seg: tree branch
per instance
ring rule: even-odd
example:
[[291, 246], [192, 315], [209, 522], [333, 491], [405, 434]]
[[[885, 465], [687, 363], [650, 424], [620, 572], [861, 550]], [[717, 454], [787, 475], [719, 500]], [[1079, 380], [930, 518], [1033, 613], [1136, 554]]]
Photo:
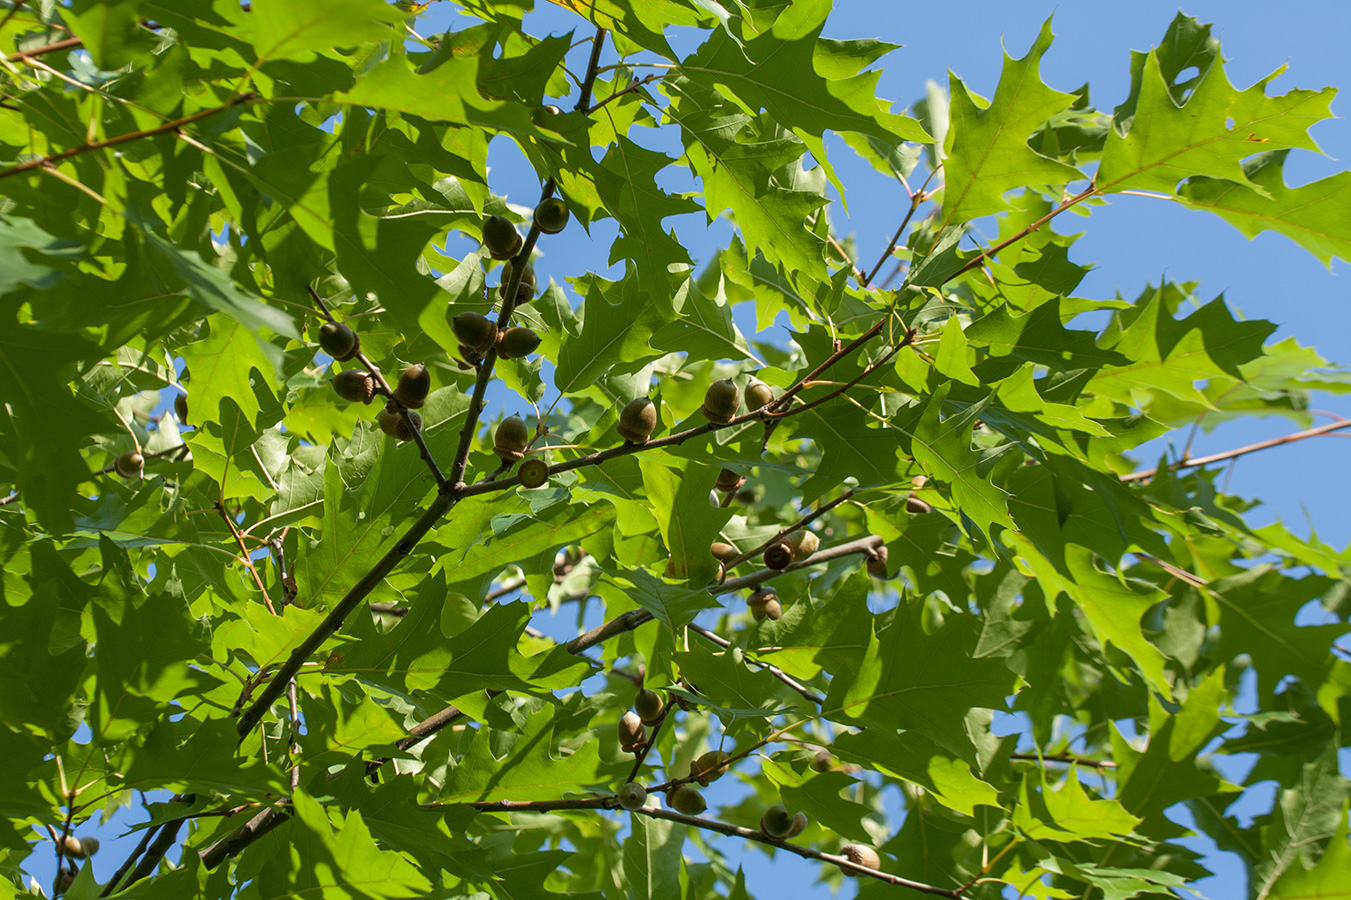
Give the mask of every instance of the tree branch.
[[[746, 662], [761, 668], [802, 696], [810, 702], [820, 705], [825, 702], [825, 698], [794, 679], [775, 666], [765, 662], [746, 656]], [[724, 649], [730, 648], [732, 643], [708, 629], [695, 624], [690, 624], [689, 629], [709, 641]]]
[[69, 38], [63, 40], [9, 54], [4, 58], [9, 63], [50, 53], [82, 46], [82, 38]]
[[[1236, 458], [1258, 451], [1326, 434], [1351, 427], [1351, 419], [1342, 419], [1327, 424], [1275, 438], [1261, 441], [1211, 455], [1181, 460], [1165, 468], [1170, 471], [1203, 466], [1213, 463]], [[1131, 482], [1149, 479], [1157, 475], [1161, 469], [1155, 468], [1129, 473], [1119, 477], [1122, 482]]]
[[229, 835], [221, 839], [199, 852], [199, 857], [206, 869], [212, 869], [290, 819], [290, 812], [282, 807], [269, 807], [256, 815]]
[[82, 154], [177, 130], [186, 125], [196, 122], [255, 99], [254, 94], [242, 94], [221, 105], [161, 124], [152, 128], [129, 133], [98, 141], [88, 142], [66, 150], [16, 165], [0, 171], [0, 179], [5, 178], [45, 166]]

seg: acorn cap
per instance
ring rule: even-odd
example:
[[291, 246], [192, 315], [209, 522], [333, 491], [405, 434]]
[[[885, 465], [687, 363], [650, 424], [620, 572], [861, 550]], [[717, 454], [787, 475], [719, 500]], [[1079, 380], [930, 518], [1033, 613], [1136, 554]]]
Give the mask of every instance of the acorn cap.
[[778, 571], [784, 570], [792, 561], [792, 550], [783, 540], [773, 544], [764, 551], [763, 560], [766, 567]]
[[719, 473], [715, 486], [716, 489], [724, 493], [732, 493], [737, 490], [745, 483], [746, 479], [738, 473], [724, 468]]
[[876, 548], [867, 558], [866, 567], [869, 574], [884, 579], [887, 575], [887, 563], [889, 555], [888, 548], [884, 545]]
[[421, 408], [430, 391], [431, 381], [430, 374], [425, 365], [418, 363], [407, 368], [401, 376], [393, 392], [393, 397], [403, 406], [412, 409]]
[[531, 436], [525, 420], [518, 415], [513, 414], [500, 423], [494, 433], [494, 452], [505, 462], [512, 462], [522, 459]]
[[141, 475], [144, 467], [144, 458], [140, 452], [133, 450], [118, 455], [113, 462], [113, 466], [115, 473], [124, 478], [132, 478]]
[[526, 327], [516, 326], [507, 329], [498, 336], [498, 353], [504, 359], [512, 359], [525, 357], [534, 352], [540, 345], [542, 339], [532, 330]]
[[482, 353], [497, 340], [499, 328], [494, 320], [475, 312], [464, 312], [453, 317], [451, 324], [452, 330], [462, 347], [477, 352], [481, 359]]
[[386, 405], [377, 415], [377, 423], [382, 431], [400, 442], [405, 442], [413, 439], [415, 428], [419, 433], [422, 429], [421, 415], [413, 411], [406, 412], [413, 425], [411, 429], [397, 408]]
[[774, 390], [767, 384], [757, 380], [751, 380], [746, 387], [745, 396], [747, 410], [756, 411], [764, 407], [775, 399]]
[[702, 409], [703, 413], [710, 421], [721, 424], [727, 422], [735, 416], [740, 406], [740, 390], [732, 379], [722, 379], [711, 384], [706, 393]]
[[776, 599], [771, 599], [761, 606], [751, 607], [751, 613], [756, 622], [760, 622], [767, 618], [773, 621], [780, 619], [782, 615], [782, 608], [780, 602]]
[[620, 413], [617, 431], [628, 442], [642, 444], [647, 442], [657, 423], [657, 409], [653, 401], [646, 397], [639, 397], [628, 403]]
[[790, 839], [799, 835], [805, 830], [809, 823], [809, 820], [805, 812], [800, 811], [794, 814], [792, 825], [784, 839]]
[[548, 481], [548, 465], [544, 460], [537, 457], [533, 457], [522, 462], [517, 473], [520, 484], [526, 488], [538, 488]]
[[486, 220], [482, 230], [484, 247], [488, 250], [492, 258], [498, 260], [511, 259], [520, 249], [524, 242], [511, 221], [501, 215], [493, 215]]
[[359, 349], [359, 338], [353, 330], [344, 324], [329, 322], [321, 325], [318, 341], [322, 349], [335, 360], [341, 362], [349, 360], [355, 356]]
[[750, 595], [747, 599], [747, 604], [749, 608], [763, 607], [769, 602], [777, 599], [776, 592], [772, 589], [762, 587]]
[[551, 197], [543, 200], [535, 207], [533, 222], [543, 234], [556, 234], [564, 230], [568, 222], [570, 213], [566, 204], [561, 198]]

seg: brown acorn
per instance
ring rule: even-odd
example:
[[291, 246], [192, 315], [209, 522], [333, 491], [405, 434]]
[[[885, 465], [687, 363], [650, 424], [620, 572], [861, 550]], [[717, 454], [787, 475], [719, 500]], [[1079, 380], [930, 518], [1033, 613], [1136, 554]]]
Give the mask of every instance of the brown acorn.
[[468, 357], [465, 350], [477, 352], [480, 359], [483, 352], [495, 342], [498, 336], [498, 326], [492, 319], [475, 312], [465, 312], [457, 315], [451, 321], [452, 330], [461, 345], [461, 355]]
[[180, 424], [188, 425], [188, 407], [186, 394], [180, 392], [175, 396], [174, 405], [175, 413]]
[[425, 365], [418, 363], [407, 368], [401, 376], [393, 391], [393, 398], [406, 408], [414, 409], [422, 407], [430, 391], [431, 381], [431, 376]]
[[746, 483], [746, 479], [738, 473], [724, 468], [720, 472], [715, 485], [716, 490], [725, 493], [733, 493]]
[[534, 211], [533, 221], [543, 234], [556, 234], [565, 229], [569, 219], [569, 211], [565, 201], [556, 197], [552, 197], [544, 199], [538, 204]]
[[766, 383], [753, 379], [748, 383], [745, 394], [745, 401], [748, 410], [756, 411], [764, 407], [775, 399], [773, 389]]
[[618, 728], [618, 736], [621, 749], [630, 752], [637, 752], [645, 743], [647, 738], [646, 731], [638, 715], [634, 712], [628, 711], [621, 718]]
[[783, 804], [775, 804], [767, 809], [760, 819], [760, 829], [767, 836], [774, 839], [782, 839], [787, 837], [793, 825], [793, 817]]
[[[516, 305], [523, 305], [530, 302], [534, 297], [536, 281], [534, 269], [530, 264], [526, 262], [516, 297]], [[499, 296], [506, 300], [506, 291], [513, 277], [514, 265], [509, 259], [503, 266], [501, 270], [501, 283], [499, 287]]]
[[702, 794], [695, 788], [688, 784], [681, 784], [667, 793], [667, 802], [675, 810], [685, 815], [696, 816], [704, 812], [707, 808], [707, 803]]
[[343, 399], [356, 402], [370, 403], [375, 393], [375, 381], [369, 372], [364, 370], [350, 369], [338, 373], [331, 379], [331, 385], [336, 393]]
[[[863, 845], [850, 843], [841, 848], [840, 855], [851, 862], [877, 871], [880, 865], [880, 859], [876, 851], [870, 847]], [[849, 875], [857, 875], [846, 868], [845, 873]]]
[[647, 792], [644, 786], [630, 782], [623, 785], [616, 794], [619, 806], [630, 811], [641, 809], [646, 804]]
[[400, 442], [404, 442], [414, 439], [414, 429], [419, 432], [423, 429], [421, 417], [417, 412], [409, 411], [408, 416], [412, 423], [411, 429], [398, 410], [387, 404], [377, 415], [377, 424], [385, 433]]
[[347, 361], [353, 358], [359, 350], [359, 339], [356, 333], [350, 328], [343, 324], [328, 322], [321, 326], [318, 341], [322, 349], [336, 361], [341, 362]]
[[542, 338], [529, 328], [517, 326], [509, 328], [498, 336], [498, 353], [504, 359], [512, 359], [525, 357], [534, 352], [540, 345]]
[[760, 622], [767, 618], [773, 621], [780, 619], [782, 615], [782, 607], [780, 603], [777, 599], [771, 599], [761, 606], [750, 607], [752, 615], [756, 622]]
[[525, 420], [518, 415], [513, 414], [502, 421], [498, 426], [494, 435], [494, 452], [505, 462], [512, 462], [522, 459], [530, 439], [530, 433]]
[[526, 488], [538, 488], [548, 481], [548, 464], [542, 459], [533, 457], [524, 461], [519, 468], [517, 475], [521, 485]]
[[665, 709], [665, 704], [660, 694], [650, 689], [643, 689], [638, 694], [634, 703], [634, 708], [644, 725], [654, 725], [660, 720]]
[[459, 344], [458, 349], [461, 359], [456, 361], [458, 367], [462, 370], [468, 370], [472, 369], [484, 359], [484, 352], [468, 346], [464, 344]]
[[785, 536], [784, 541], [790, 549], [793, 561], [800, 561], [812, 555], [819, 547], [819, 538], [813, 531], [802, 529]]
[[800, 811], [794, 814], [792, 825], [784, 839], [790, 839], [799, 835], [805, 830], [809, 823], [809, 820], [805, 812]]
[[702, 409], [705, 416], [712, 422], [725, 423], [735, 416], [740, 406], [741, 397], [739, 387], [730, 379], [722, 379], [711, 384], [706, 393]]
[[620, 413], [617, 429], [620, 436], [630, 443], [645, 444], [648, 440], [657, 423], [657, 410], [653, 401], [646, 397], [639, 397], [628, 403]]
[[144, 464], [144, 458], [140, 452], [134, 450], [122, 453], [113, 460], [113, 468], [115, 473], [124, 478], [132, 478], [141, 476]]
[[912, 495], [906, 499], [906, 511], [913, 514], [924, 514], [932, 512], [932, 506], [925, 501]]
[[773, 589], [762, 587], [751, 594], [747, 599], [747, 604], [749, 608], [763, 607], [771, 601], [776, 601], [777, 597], [776, 593]]
[[734, 559], [740, 555], [736, 548], [732, 545], [724, 542], [715, 542], [710, 545], [710, 553], [714, 558], [723, 563], [727, 563]]
[[876, 548], [867, 558], [866, 567], [869, 574], [879, 578], [885, 579], [887, 576], [887, 564], [889, 553], [888, 548], [884, 545]]
[[712, 750], [704, 753], [690, 763], [690, 775], [702, 786], [706, 786], [710, 783], [721, 778], [727, 770], [727, 763], [730, 757], [725, 751], [717, 750]]
[[523, 240], [510, 220], [500, 215], [493, 215], [486, 220], [482, 229], [484, 246], [494, 260], [506, 260], [516, 255], [522, 247]]
[[784, 570], [792, 561], [792, 551], [786, 542], [779, 541], [766, 548], [763, 555], [763, 560], [766, 567], [778, 571]]

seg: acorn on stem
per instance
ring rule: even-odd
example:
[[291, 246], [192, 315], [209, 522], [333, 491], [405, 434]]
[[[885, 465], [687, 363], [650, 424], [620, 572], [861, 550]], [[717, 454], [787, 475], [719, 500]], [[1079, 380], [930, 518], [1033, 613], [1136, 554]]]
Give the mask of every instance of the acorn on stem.
[[719, 779], [727, 770], [727, 764], [730, 757], [725, 751], [717, 750], [713, 750], [703, 753], [690, 763], [690, 775], [702, 786], [706, 786], [710, 783]]
[[819, 538], [813, 531], [801, 529], [785, 536], [784, 541], [791, 553], [793, 561], [800, 561], [812, 555], [819, 547]]
[[716, 481], [715, 486], [716, 490], [725, 493], [733, 493], [746, 483], [746, 478], [731, 470], [723, 468], [720, 472]]
[[543, 234], [556, 234], [564, 230], [568, 222], [570, 213], [566, 204], [562, 199], [555, 197], [543, 199], [535, 208], [533, 221]]
[[[850, 843], [843, 846], [839, 854], [854, 864], [877, 870], [881, 862], [879, 856], [873, 848], [864, 845]], [[846, 868], [845, 873], [849, 875], [857, 875]]]
[[809, 820], [805, 812], [799, 811], [794, 815], [792, 825], [784, 839], [790, 839], [799, 835], [804, 831], [809, 823]]
[[180, 424], [188, 425], [188, 407], [186, 394], [180, 392], [175, 396], [174, 405], [175, 413]]
[[367, 370], [349, 369], [338, 373], [331, 379], [331, 385], [336, 393], [343, 399], [355, 402], [370, 403], [375, 393], [375, 380]]
[[537, 457], [533, 457], [522, 462], [517, 473], [519, 482], [523, 487], [533, 489], [544, 485], [548, 479], [548, 463]]
[[813, 757], [810, 766], [813, 771], [820, 773], [828, 772], [833, 769], [834, 760], [832, 755], [828, 749], [824, 748], [820, 748]]
[[[515, 305], [523, 305], [529, 303], [534, 297], [534, 291], [536, 283], [535, 273], [532, 265], [526, 262], [517, 292]], [[501, 283], [499, 287], [499, 296], [505, 300], [507, 296], [507, 290], [514, 275], [514, 263], [509, 259], [501, 268]]]
[[782, 803], [769, 807], [762, 815], [760, 822], [760, 829], [768, 837], [775, 839], [783, 839], [787, 837], [794, 824], [794, 818]]
[[506, 463], [522, 460], [530, 439], [530, 432], [524, 419], [517, 414], [513, 414], [502, 421], [498, 426], [494, 435], [494, 452]]
[[388, 404], [377, 414], [377, 423], [383, 432], [401, 442], [412, 440], [414, 436], [414, 429], [419, 433], [422, 429], [422, 419], [418, 413], [411, 411], [407, 413], [412, 424], [411, 428], [397, 409]]
[[620, 413], [617, 429], [620, 436], [630, 443], [646, 444], [657, 422], [657, 410], [653, 401], [646, 397], [639, 397], [628, 403]]
[[536, 350], [541, 342], [541, 338], [531, 329], [519, 326], [515, 326], [507, 329], [498, 335], [498, 353], [504, 359], [513, 359], [525, 357]]
[[394, 389], [393, 396], [400, 404], [409, 409], [421, 408], [430, 391], [431, 381], [431, 376], [425, 365], [418, 363], [411, 366], [404, 371]]
[[660, 720], [665, 709], [665, 704], [661, 696], [655, 691], [645, 688], [638, 693], [634, 703], [634, 708], [644, 725], [654, 725]]
[[484, 246], [494, 260], [507, 260], [517, 254], [524, 242], [511, 221], [501, 215], [493, 215], [486, 220], [482, 230]]
[[712, 422], [721, 424], [730, 421], [736, 414], [740, 406], [741, 396], [739, 387], [730, 379], [722, 379], [712, 383], [706, 393], [702, 409], [705, 416]]
[[763, 560], [766, 567], [776, 571], [783, 571], [792, 561], [792, 550], [786, 542], [780, 540], [772, 544], [764, 551]]
[[492, 319], [475, 312], [466, 312], [456, 315], [451, 322], [452, 331], [461, 345], [462, 356], [466, 349], [477, 353], [481, 359], [482, 353], [496, 341], [498, 336], [498, 326]]
[[778, 600], [775, 598], [767, 600], [763, 605], [750, 607], [751, 613], [756, 622], [760, 622], [767, 618], [772, 621], [776, 621], [782, 617], [782, 606]]
[[352, 359], [359, 350], [359, 339], [356, 333], [344, 324], [329, 322], [321, 326], [318, 341], [322, 350], [336, 361], [343, 362]]
[[724, 542], [715, 542], [710, 545], [710, 552], [712, 556], [720, 562], [726, 564], [740, 555], [735, 546]]
[[78, 838], [72, 835], [67, 835], [64, 842], [65, 854], [68, 858], [84, 859], [96, 853], [100, 846], [100, 841], [94, 837]]
[[761, 587], [750, 595], [747, 599], [747, 604], [749, 608], [754, 609], [758, 607], [762, 608], [772, 601], [777, 601], [777, 597], [776, 593], [773, 589], [765, 587]]
[[114, 459], [113, 466], [115, 473], [124, 478], [132, 478], [141, 476], [144, 465], [144, 457], [138, 450], [123, 452]]
[[932, 512], [932, 506], [927, 502], [911, 494], [906, 501], [906, 511], [913, 514], [924, 514]]
[[748, 410], [757, 411], [773, 401], [775, 396], [772, 388], [766, 383], [752, 379], [747, 386], [745, 394], [745, 401]]
[[631, 782], [623, 785], [616, 794], [619, 806], [626, 810], [632, 811], [640, 809], [646, 804], [647, 792], [644, 786]]
[[695, 788], [688, 784], [681, 784], [667, 793], [667, 802], [675, 810], [685, 815], [696, 816], [704, 812], [707, 808], [707, 804], [702, 794]]
[[637, 713], [628, 710], [621, 718], [618, 728], [618, 736], [621, 749], [630, 752], [638, 752], [646, 742], [647, 738], [646, 730]]

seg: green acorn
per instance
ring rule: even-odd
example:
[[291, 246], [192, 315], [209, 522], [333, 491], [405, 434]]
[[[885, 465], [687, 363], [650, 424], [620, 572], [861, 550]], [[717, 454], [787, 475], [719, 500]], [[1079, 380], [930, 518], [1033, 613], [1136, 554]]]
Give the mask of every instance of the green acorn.
[[783, 804], [775, 804], [767, 809], [760, 819], [760, 829], [766, 836], [776, 839], [782, 839], [787, 837], [793, 825], [793, 818]]
[[711, 750], [702, 754], [690, 763], [690, 775], [702, 786], [706, 786], [710, 783], [721, 778], [727, 770], [727, 765], [730, 755], [724, 751], [718, 750]]
[[569, 219], [569, 211], [565, 202], [561, 198], [551, 197], [540, 202], [534, 210], [534, 222], [541, 232], [547, 234], [556, 234], [565, 229]]
[[465, 312], [457, 315], [451, 321], [452, 332], [463, 347], [476, 352], [480, 355], [497, 340], [499, 328], [492, 319], [475, 312]]
[[751, 380], [746, 387], [745, 399], [748, 410], [757, 411], [773, 401], [775, 397], [773, 389], [766, 383], [756, 380]]
[[800, 811], [794, 814], [792, 825], [784, 839], [790, 839], [799, 835], [805, 830], [809, 823], [807, 815], [804, 812]]
[[906, 511], [913, 514], [925, 514], [930, 513], [934, 510], [929, 503], [912, 495], [906, 499]]
[[802, 529], [791, 533], [785, 537], [784, 541], [790, 550], [793, 561], [800, 561], [812, 555], [819, 547], [819, 537], [812, 531]]
[[707, 391], [702, 408], [704, 414], [712, 423], [725, 423], [735, 416], [739, 408], [741, 399], [740, 390], [732, 379], [722, 379], [711, 384]]
[[707, 803], [702, 794], [689, 784], [681, 784], [669, 792], [667, 796], [667, 802], [675, 810], [685, 815], [696, 816], [704, 812], [707, 808]]
[[355, 402], [370, 403], [375, 393], [375, 382], [369, 371], [354, 369], [349, 369], [338, 373], [331, 379], [331, 384], [335, 392], [343, 399]]
[[772, 601], [777, 601], [777, 596], [775, 591], [770, 588], [762, 587], [750, 595], [747, 599], [747, 606], [752, 609], [758, 608], [762, 608]]
[[[520, 284], [517, 291], [516, 302], [517, 306], [526, 304], [533, 300], [536, 283], [535, 273], [532, 265], [525, 263]], [[507, 296], [506, 291], [513, 277], [514, 271], [513, 261], [508, 260], [501, 269], [501, 283], [499, 287], [499, 296], [504, 300]]]
[[141, 476], [144, 464], [144, 458], [140, 452], [134, 450], [122, 453], [115, 458], [113, 464], [114, 472], [124, 478], [132, 478]]
[[643, 689], [638, 694], [634, 703], [634, 708], [644, 725], [655, 725], [660, 719], [666, 707], [661, 695], [654, 691], [649, 689]]
[[356, 333], [350, 328], [342, 324], [329, 322], [321, 326], [319, 337], [319, 344], [324, 351], [336, 361], [343, 362], [352, 359], [359, 350], [359, 339]]
[[498, 336], [498, 353], [504, 359], [513, 359], [526, 357], [537, 349], [541, 342], [541, 338], [531, 329], [524, 327], [517, 326], [509, 328]]
[[542, 459], [533, 457], [522, 462], [517, 473], [520, 484], [524, 487], [529, 489], [538, 488], [548, 481], [548, 464]]
[[430, 391], [431, 377], [424, 364], [418, 363], [407, 368], [401, 376], [393, 392], [393, 398], [406, 408], [414, 409], [422, 407]]
[[77, 838], [68, 834], [65, 839], [65, 855], [69, 858], [84, 859], [96, 853], [100, 846], [100, 841], [94, 837]]
[[657, 422], [657, 410], [653, 401], [646, 397], [639, 397], [628, 403], [620, 413], [617, 431], [629, 443], [646, 444]]
[[494, 452], [506, 463], [522, 460], [530, 439], [530, 433], [525, 420], [518, 415], [513, 414], [502, 421], [498, 426], [494, 435]]
[[813, 771], [820, 773], [828, 772], [833, 769], [834, 761], [832, 754], [825, 748], [820, 748], [814, 756], [810, 765]]
[[767, 618], [773, 621], [780, 619], [782, 615], [782, 607], [777, 599], [771, 599], [762, 605], [750, 607], [752, 615], [756, 622], [760, 622]]
[[618, 736], [621, 749], [630, 752], [638, 752], [645, 743], [647, 738], [646, 731], [638, 715], [634, 712], [628, 711], [621, 718], [618, 728]]
[[500, 215], [493, 215], [486, 220], [482, 229], [484, 246], [494, 260], [506, 260], [516, 255], [523, 244], [523, 240], [510, 220]]
[[646, 804], [647, 792], [644, 787], [632, 782], [622, 785], [616, 795], [620, 808], [631, 811], [640, 809]]
[[[876, 851], [870, 847], [864, 845], [848, 843], [841, 850], [840, 855], [858, 865], [877, 870], [880, 865], [880, 859]], [[857, 874], [846, 869], [845, 873], [852, 876]]]
[[710, 545], [710, 552], [714, 558], [726, 564], [740, 555], [735, 546], [724, 542], [715, 542]]

